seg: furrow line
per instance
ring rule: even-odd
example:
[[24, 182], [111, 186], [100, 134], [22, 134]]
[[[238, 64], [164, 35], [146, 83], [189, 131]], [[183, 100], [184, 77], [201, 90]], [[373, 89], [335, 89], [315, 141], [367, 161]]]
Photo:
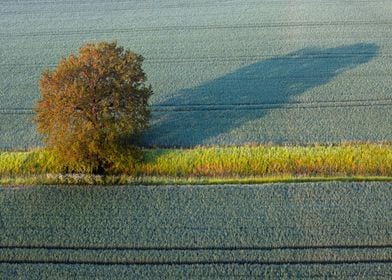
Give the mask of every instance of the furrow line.
[[[241, 57], [221, 57], [223, 58], [215, 57], [197, 57], [193, 58], [153, 59], [146, 59], [144, 63], [154, 63], [158, 64], [165, 63], [170, 63], [175, 64], [179, 63], [200, 62], [233, 62], [251, 61], [266, 58], [277, 61], [281, 60], [285, 60], [289, 61], [291, 60], [300, 61], [304, 60], [325, 59], [355, 58], [372, 57], [372, 55], [367, 53], [361, 53], [343, 54], [335, 55], [309, 55], [305, 57], [288, 56], [280, 57], [276, 55], [245, 56]], [[29, 67], [33, 68], [38, 67], [56, 67], [57, 64], [34, 63], [28, 64], [17, 64], [12, 63], [8, 64], [0, 64], [0, 68], [6, 68], [4, 69], [15, 67]], [[385, 54], [383, 55], [379, 55], [378, 58], [392, 58], [392, 54]]]
[[[392, 98], [381, 98], [379, 99], [363, 99], [341, 100], [327, 100], [305, 101], [298, 101], [280, 102], [250, 103], [232, 103], [228, 104], [206, 103], [201, 103], [179, 104], [180, 105], [172, 104], [154, 104], [149, 106], [154, 107], [192, 107], [196, 107], [201, 106], [199, 107], [210, 106], [218, 106], [216, 107], [225, 106], [229, 107], [232, 106], [276, 106], [295, 105], [299, 105], [303, 104], [314, 105], [326, 103], [328, 104], [349, 103], [376, 102], [374, 103], [381, 102], [392, 102]], [[27, 107], [22, 109], [28, 109]], [[3, 108], [6, 109], [8, 108]], [[12, 109], [14, 108], [9, 108]]]
[[392, 102], [387, 104], [356, 104], [348, 105], [344, 104], [340, 105], [325, 105], [303, 106], [290, 106], [292, 107], [284, 106], [277, 106], [249, 107], [243, 108], [245, 107], [222, 108], [193, 108], [159, 109], [153, 109], [153, 111], [158, 112], [197, 112], [220, 111], [248, 111], [277, 109], [280, 110], [304, 109], [310, 109], [333, 108], [342, 108], [365, 107], [371, 107], [375, 106], [380, 107], [387, 107], [392, 106]]
[[358, 26], [360, 25], [365, 26], [369, 25], [384, 26], [388, 26], [392, 25], [392, 21], [335, 21], [333, 22], [275, 22], [259, 24], [249, 24], [227, 25], [198, 25], [178, 26], [176, 25], [172, 26], [152, 27], [140, 28], [140, 27], [117, 29], [109, 29], [101, 30], [97, 29], [83, 30], [65, 30], [61, 32], [48, 31], [24, 33], [18, 33], [14, 34], [8, 33], [0, 33], [0, 37], [26, 37], [49, 36], [65, 36], [69, 35], [94, 34], [120, 33], [145, 32], [174, 31], [182, 30], [186, 31], [195, 30], [208, 30], [231, 29], [251, 29], [274, 28], [278, 28], [285, 27], [289, 28], [296, 27], [310, 27], [333, 26]]
[[362, 264], [392, 264], [392, 259], [378, 259], [370, 260], [366, 259], [352, 260], [343, 260], [337, 261], [333, 260], [307, 261], [263, 261], [241, 260], [226, 261], [222, 260], [212, 261], [145, 261], [93, 261], [71, 260], [32, 260], [26, 259], [6, 260], [0, 259], [0, 263], [13, 264], [51, 264], [74, 265], [79, 265], [83, 264], [92, 265], [103, 265], [107, 266], [118, 265], [147, 265], [151, 266], [168, 265], [190, 266], [195, 265], [333, 265]]
[[301, 105], [293, 106], [282, 105], [262, 106], [243, 106], [225, 107], [217, 108], [219, 107], [201, 108], [171, 108], [173, 109], [167, 108], [153, 108], [152, 112], [153, 111], [158, 112], [182, 112], [205, 111], [239, 111], [262, 110], [277, 109], [281, 110], [304, 109], [308, 109], [331, 108], [341, 108], [364, 107], [371, 107], [375, 106], [380, 107], [385, 107], [392, 106], [392, 103], [376, 103], [374, 104], [343, 104], [319, 105], [315, 105], [299, 106]]
[[258, 251], [291, 250], [299, 251], [306, 250], [360, 250], [383, 249], [392, 249], [392, 244], [357, 245], [324, 245], [290, 246], [267, 246], [263, 247], [253, 246], [242, 246], [222, 247], [216, 246], [194, 247], [175, 246], [171, 247], [154, 247], [114, 246], [70, 246], [48, 245], [44, 244], [42, 245], [0, 245], [0, 249], [12, 249], [35, 250], [41, 249], [50, 250], [79, 250], [102, 251], [108, 250], [129, 251]]
[[[13, 0], [2, 0], [2, 2], [6, 3], [10, 3], [14, 5], [22, 4], [21, 5], [28, 3], [29, 4], [35, 4], [39, 5], [46, 4], [58, 4], [58, 2], [56, 1], [49, 1], [25, 0], [20, 2], [16, 2]], [[74, 5], [75, 3], [85, 5], [83, 4], [102, 3], [107, 3], [107, 0], [89, 1], [85, 1], [81, 2], [76, 0], [72, 1], [73, 0], [68, 0], [66, 1], [61, 1], [61, 4], [65, 4]], [[281, 3], [285, 5], [290, 4], [292, 4], [285, 1], [280, 0], [276, 1], [267, 0], [263, 0], [261, 1], [254, 1], [250, 3], [254, 3], [271, 4]], [[361, 0], [351, 1], [347, 0], [344, 2], [349, 3], [377, 3], [382, 2], [384, 1], [376, 0]], [[324, 4], [322, 3], [331, 4], [341, 3], [339, 0], [335, 1], [331, 0], [327, 1], [320, 1], [319, 3]], [[304, 0], [298, 0], [300, 1], [296, 1], [295, 6], [297, 6], [299, 2], [300, 3], [314, 3], [314, 1]], [[119, 0], [121, 1], [116, 1], [116, 3], [131, 3], [135, 1], [123, 1]], [[187, 5], [181, 5], [184, 6], [188, 6], [189, 4]], [[225, 4], [227, 3], [223, 3], [221, 4]], [[149, 1], [152, 2], [154, 1]]]
[[[291, 103], [261, 104], [244, 105], [240, 104], [232, 105], [208, 105], [210, 104], [187, 105], [180, 107], [177, 105], [152, 105], [152, 111], [157, 112], [186, 112], [209, 111], [240, 111], [261, 110], [278, 109], [282, 110], [301, 109], [308, 109], [331, 108], [342, 108], [365, 107], [385, 107], [392, 106], [392, 102], [380, 103], [369, 103], [365, 104], [359, 103], [354, 103], [350, 104], [348, 100], [348, 102], [341, 102], [341, 105], [337, 102], [325, 102], [331, 104], [322, 104], [322, 102], [303, 103], [301, 102], [289, 104]], [[15, 115], [34, 114], [34, 110], [16, 109], [0, 109], [0, 114], [5, 115]]]
[[[165, 4], [160, 6], [152, 5], [150, 6], [146, 5], [135, 8], [132, 10], [137, 10], [141, 9], [146, 10], [154, 10], [164, 8], [186, 8], [213, 7], [232, 6], [236, 7], [241, 6], [248, 6], [251, 4], [266, 4], [270, 5], [273, 4], [277, 5], [294, 6], [298, 6], [298, 3], [304, 4], [309, 3], [314, 3], [314, 1], [296, 1], [295, 4], [290, 2], [284, 1], [249, 1], [245, 3], [227, 3], [223, 2], [215, 3], [195, 3], [179, 4], [175, 5], [171, 4]], [[60, 5], [70, 5], [74, 6], [76, 4], [80, 6], [85, 6], [93, 4], [107, 4], [107, 1], [85, 1], [81, 2], [77, 1], [61, 1]], [[23, 1], [23, 4], [37, 5], [58, 4], [60, 2], [52, 1]], [[320, 4], [334, 5], [341, 2], [337, 1], [322, 1], [317, 4], [322, 5]], [[360, 0], [356, 1], [352, 1], [351, 3], [379, 3], [381, 1], [371, 1]], [[132, 3], [131, 1], [116, 1], [116, 4], [127, 4]], [[5, 1], [6, 4], [8, 2], [14, 5], [20, 3], [9, 1]], [[347, 3], [350, 3], [348, 0]]]
[[[304, 101], [299, 101], [279, 102], [247, 103], [229, 103], [225, 104], [213, 103], [196, 103], [178, 104], [180, 105], [172, 104], [153, 104], [149, 106], [152, 107], [194, 107], [215, 106], [219, 107], [222, 106], [264, 106], [277, 105], [281, 106], [288, 105], [296, 105], [307, 104], [311, 105], [315, 104], [316, 105], [322, 103], [329, 103], [333, 104], [340, 103], [351, 103], [374, 102], [385, 102], [392, 101], [392, 98], [373, 98], [368, 99], [358, 99], [336, 100], [326, 100]], [[0, 108], [0, 111], [31, 111], [35, 109], [31, 107], [11, 107], [9, 108]]]

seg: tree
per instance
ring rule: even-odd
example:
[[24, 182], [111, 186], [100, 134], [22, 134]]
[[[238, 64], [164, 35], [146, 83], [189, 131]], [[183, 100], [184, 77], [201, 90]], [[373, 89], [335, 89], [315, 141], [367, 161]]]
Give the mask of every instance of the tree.
[[56, 68], [52, 71], [47, 70], [43, 73], [39, 82], [41, 97], [37, 104], [35, 121], [37, 125], [38, 132], [42, 134], [49, 149], [55, 152], [60, 162], [64, 164], [68, 171], [75, 172], [97, 173], [121, 171], [134, 163], [139, 153], [136, 147], [138, 137], [148, 125], [150, 114], [148, 106], [148, 99], [153, 93], [151, 87], [145, 84], [147, 79], [142, 67], [143, 57], [117, 46], [116, 42], [108, 43], [88, 43], [80, 48], [78, 56], [72, 55], [60, 61]]

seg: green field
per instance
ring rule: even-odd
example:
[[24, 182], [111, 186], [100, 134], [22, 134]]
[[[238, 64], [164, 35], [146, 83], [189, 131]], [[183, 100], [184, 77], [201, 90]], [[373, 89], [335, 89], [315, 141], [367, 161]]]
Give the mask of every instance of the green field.
[[392, 276], [391, 211], [392, 187], [391, 183], [329, 183], [205, 186], [162, 186], [58, 187], [54, 186], [29, 188], [17, 187], [0, 189], [1, 236], [0, 249], [0, 278], [5, 279], [25, 278], [27, 274], [30, 279], [63, 279], [67, 278], [80, 279], [92, 278], [99, 279], [149, 279], [153, 277], [197, 279], [246, 279], [263, 276], [282, 278], [328, 277], [351, 278], [388, 278]]
[[[0, 8], [0, 184], [0, 237], [0, 279], [197, 279], [324, 278], [357, 279], [392, 278], [392, 185], [391, 181], [392, 99], [392, 6], [389, 0], [358, 1], [354, 0], [238, 0], [162, 1], [110, 0], [1, 0]], [[152, 117], [151, 126], [142, 138], [144, 161], [137, 165], [135, 178], [124, 174], [121, 180], [76, 174], [61, 175], [49, 152], [31, 148], [43, 145], [32, 124], [34, 106], [39, 97], [38, 82], [42, 70], [54, 68], [60, 59], [74, 53], [86, 42], [118, 40], [118, 44], [145, 56], [144, 69], [155, 92], [151, 100]], [[111, 186], [24, 186], [35, 183], [102, 184], [115, 181]], [[321, 180], [341, 179], [345, 182], [322, 182], [292, 183], [296, 180], [312, 180], [312, 175]], [[357, 180], [377, 179], [381, 182], [346, 182], [353, 177]], [[277, 179], [285, 183], [248, 185]], [[221, 182], [242, 183], [232, 186]]]
[[75, 52], [85, 42], [117, 39], [119, 44], [145, 56], [145, 69], [156, 92], [151, 101], [153, 113], [152, 128], [144, 135], [143, 143], [147, 146], [235, 145], [249, 143], [286, 143], [297, 144], [351, 141], [383, 141], [392, 139], [392, 82], [390, 78], [392, 45], [392, 6], [387, 0], [361, 1], [316, 0], [242, 1], [134, 1], [60, 1], [27, 0], [23, 1], [1, 1], [0, 13], [0, 149], [27, 148], [41, 144], [31, 123], [32, 109], [39, 96], [37, 82], [42, 70], [54, 67], [60, 58]]

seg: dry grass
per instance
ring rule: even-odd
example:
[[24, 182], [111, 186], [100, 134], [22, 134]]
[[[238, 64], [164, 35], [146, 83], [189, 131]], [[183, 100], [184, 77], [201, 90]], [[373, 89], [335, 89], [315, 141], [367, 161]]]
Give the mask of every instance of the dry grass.
[[[218, 178], [235, 178], [256, 177], [260, 178], [273, 177], [287, 178], [298, 177], [325, 177], [392, 176], [392, 144], [343, 144], [335, 146], [249, 146], [231, 147], [217, 147], [186, 149], [160, 149], [144, 150], [144, 160], [136, 165], [136, 170], [131, 169], [123, 175], [131, 175], [137, 177], [195, 178], [199, 177]], [[45, 150], [34, 150], [25, 152], [0, 152], [0, 176], [4, 178], [12, 176], [26, 176], [63, 173], [54, 156]]]

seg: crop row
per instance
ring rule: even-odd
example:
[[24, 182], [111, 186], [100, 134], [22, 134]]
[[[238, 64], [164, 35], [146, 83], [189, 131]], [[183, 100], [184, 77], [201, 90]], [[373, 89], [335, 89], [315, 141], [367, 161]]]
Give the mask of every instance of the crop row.
[[0, 263], [20, 264], [21, 263], [77, 264], [120, 265], [163, 265], [167, 264], [176, 265], [184, 265], [213, 264], [217, 265], [234, 264], [286, 265], [343, 264], [391, 263], [392, 263], [392, 246], [383, 248], [351, 249], [324, 249], [282, 250], [278, 248], [271, 250], [244, 249], [234, 250], [220, 250], [219, 248], [214, 250], [183, 250], [169, 249], [164, 251], [160, 250], [111, 250], [105, 249], [93, 250], [78, 248], [69, 250], [51, 249], [36, 249], [0, 248]]
[[277, 28], [283, 28], [314, 27], [331, 26], [329, 27], [337, 26], [341, 27], [352, 26], [358, 27], [363, 26], [388, 26], [392, 24], [392, 21], [343, 21], [339, 22], [281, 22], [258, 24], [232, 25], [186, 25], [170, 26], [135, 28], [122, 29], [118, 28], [114, 29], [99, 29], [77, 30], [47, 31], [13, 34], [2, 33], [1, 36], [14, 38], [21, 37], [56, 36], [97, 34], [130, 33], [152, 32], [171, 31], [182, 31], [205, 30], [211, 30], [230, 29], [228, 30], [244, 29], [248, 31], [250, 29]]
[[392, 237], [389, 223], [392, 214], [390, 206], [392, 195], [390, 183], [332, 183], [278, 184], [230, 186], [111, 186], [107, 187], [59, 186], [37, 186], [33, 188], [0, 188], [0, 228], [2, 237], [0, 247], [0, 273], [3, 278], [21, 277], [27, 273], [30, 277], [63, 279], [68, 277], [82, 279], [92, 275], [96, 277], [123, 279], [129, 278], [148, 279], [155, 277], [177, 278], [246, 279], [253, 277], [315, 277], [319, 276], [347, 278], [368, 277], [388, 277], [392, 274], [391, 263]]
[[[178, 112], [174, 111], [160, 112], [153, 110], [151, 127], [143, 136], [142, 142], [144, 146], [177, 147], [190, 147], [200, 145], [234, 145], [267, 143], [290, 144], [335, 143], [365, 141], [390, 141], [392, 137], [392, 122], [391, 105], [376, 106], [322, 107], [317, 105], [312, 108], [284, 108], [285, 105], [278, 109], [242, 110], [235, 109], [227, 111], [186, 111]], [[0, 138], [0, 148], [4, 149], [37, 147], [43, 145], [32, 124], [32, 115], [23, 110], [22, 114], [0, 114], [1, 131]]]
[[300, 279], [309, 278], [328, 278], [351, 279], [388, 279], [392, 277], [392, 266], [388, 263], [375, 263], [361, 264], [343, 264], [283, 265], [243, 264], [236, 264], [216, 265], [212, 264], [196, 265], [175, 265], [171, 264], [163, 265], [105, 265], [67, 264], [0, 264], [0, 273], [6, 279], [25, 278], [27, 274], [32, 279], [78, 279], [82, 280], [94, 277], [94, 279], [163, 279], [209, 279], [213, 280], [220, 279], [279, 279], [296, 278]]
[[[390, 201], [392, 194], [390, 183], [310, 183], [306, 184], [276, 184], [256, 186], [243, 185], [235, 186], [115, 186], [94, 188], [88, 187], [41, 187], [37, 186], [31, 189], [5, 188], [0, 189], [2, 246], [57, 246], [81, 247], [98, 246], [164, 248], [178, 247], [251, 248], [275, 247], [350, 246], [358, 247], [359, 251], [371, 251], [372, 246], [390, 246], [391, 236], [390, 220], [391, 216]], [[374, 250], [388, 250], [382, 247]], [[360, 249], [362, 245], [370, 248]]]
[[[392, 98], [377, 98], [379, 99], [335, 100], [327, 100], [305, 101], [290, 101], [283, 103], [271, 100], [271, 102], [239, 103], [225, 103], [225, 102], [213, 104], [214, 103], [205, 103], [167, 104], [151, 104], [151, 110], [156, 111], [186, 111], [201, 110], [205, 111], [212, 110], [246, 110], [259, 109], [282, 108], [286, 109], [291, 108], [326, 108], [341, 107], [348, 106], [346, 107], [367, 106], [391, 106]], [[5, 114], [33, 113], [33, 108], [20, 107], [18, 108], [0, 108], [0, 114], [4, 113]]]

